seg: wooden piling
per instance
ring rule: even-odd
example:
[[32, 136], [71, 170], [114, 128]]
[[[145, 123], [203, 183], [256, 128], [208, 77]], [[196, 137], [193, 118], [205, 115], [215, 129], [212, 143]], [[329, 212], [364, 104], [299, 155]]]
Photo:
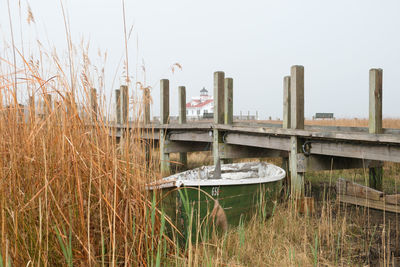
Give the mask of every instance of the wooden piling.
[[116, 122], [117, 124], [121, 124], [121, 93], [119, 89], [116, 89], [115, 92], [115, 96], [116, 112]]
[[[160, 82], [160, 124], [169, 124], [169, 80], [163, 78]], [[171, 171], [170, 166], [170, 162], [169, 153], [165, 153], [166, 148], [168, 143], [167, 136], [167, 130], [163, 128], [160, 132], [160, 153], [161, 175], [165, 176], [169, 175]]]
[[[291, 99], [290, 76], [285, 76], [283, 80], [283, 121], [282, 128], [287, 129], [287, 128], [291, 128]], [[289, 181], [290, 175], [289, 158], [287, 157], [282, 157], [282, 167], [286, 172], [286, 174], [288, 186], [290, 186], [290, 179]]]
[[150, 122], [150, 92], [149, 88], [145, 88], [144, 91], [143, 95], [144, 107], [144, 124], [149, 124]]
[[121, 96], [122, 110], [122, 123], [126, 124], [129, 120], [129, 97], [128, 86], [122, 84], [120, 88], [122, 97]]
[[282, 128], [286, 128], [286, 129], [291, 127], [291, 119], [290, 114], [291, 114], [290, 110], [291, 104], [290, 83], [290, 76], [286, 76], [284, 77], [283, 86], [283, 121]]
[[[369, 133], [374, 134], [380, 134], [383, 132], [382, 125], [382, 109], [383, 73], [383, 69], [370, 69], [369, 74]], [[381, 167], [376, 167], [372, 168], [369, 168], [369, 186], [373, 188], [378, 190], [382, 190], [383, 168]]]
[[[225, 78], [224, 85], [224, 124], [228, 125], [232, 125], [233, 123], [233, 79], [231, 78]], [[219, 143], [219, 153], [220, 153], [225, 150], [230, 148], [228, 144]], [[224, 164], [233, 163], [232, 159], [227, 158], [222, 160]], [[220, 159], [221, 155], [219, 154]]]
[[179, 100], [178, 98], [179, 114], [179, 123], [182, 124], [186, 123], [186, 90], [185, 86], [179, 86], [178, 90], [178, 94]]
[[90, 93], [90, 98], [91, 116], [92, 122], [98, 121], [97, 120], [98, 107], [97, 96], [97, 90], [95, 88], [91, 88]]
[[214, 73], [214, 123], [217, 124], [223, 124], [224, 122], [224, 72], [220, 71]]
[[291, 125], [290, 123], [292, 129], [304, 129], [304, 67], [296, 65], [297, 66], [292, 66], [291, 70], [290, 87], [290, 98], [291, 104], [290, 111], [290, 119]]
[[[223, 124], [225, 116], [224, 115], [224, 82], [225, 82], [224, 78], [225, 74], [221, 71], [219, 71], [214, 73], [214, 124]], [[222, 137], [222, 133], [217, 130], [218, 129], [213, 129], [213, 153], [214, 165], [216, 165], [219, 160], [219, 156], [220, 146], [223, 142]]]
[[232, 125], [233, 121], [233, 79], [231, 78], [225, 78], [224, 89], [224, 123], [230, 125]]
[[[179, 86], [178, 90], [178, 94], [179, 116], [179, 124], [185, 124], [186, 122], [186, 90], [185, 86]], [[180, 152], [180, 161], [184, 170], [187, 169], [187, 153], [185, 152]]]
[[161, 111], [160, 118], [160, 124], [165, 124], [169, 123], [169, 80], [167, 79], [162, 79], [160, 82], [160, 113]]
[[[290, 88], [290, 101], [291, 99], [290, 111], [291, 129], [304, 129], [304, 67], [296, 65], [291, 67]], [[303, 197], [304, 193], [304, 172], [299, 172], [297, 166], [298, 158], [298, 154], [302, 154], [302, 140], [297, 137], [291, 137], [289, 162], [290, 160], [291, 188], [291, 194], [292, 198], [296, 198]]]
[[371, 69], [369, 72], [369, 133], [374, 134], [378, 134], [382, 133], [382, 91], [383, 73], [382, 69]]

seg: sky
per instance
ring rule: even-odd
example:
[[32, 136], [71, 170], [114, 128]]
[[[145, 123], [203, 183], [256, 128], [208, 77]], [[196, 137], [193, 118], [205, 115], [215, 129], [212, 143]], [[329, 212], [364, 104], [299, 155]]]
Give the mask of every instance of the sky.
[[[178, 86], [186, 86], [187, 98], [199, 95], [199, 91], [205, 87], [212, 93], [214, 71], [224, 71], [226, 76], [234, 79], [234, 113], [254, 114], [258, 112], [260, 118], [282, 118], [283, 77], [290, 74], [291, 65], [303, 65], [305, 69], [305, 115], [308, 119], [317, 112], [333, 112], [336, 117], [368, 117], [368, 77], [370, 68], [383, 68], [383, 117], [399, 117], [400, 79], [400, 1], [341, 0], [333, 1], [309, 0], [297, 1], [293, 0], [267, 1], [204, 0], [200, 1], [184, 0], [125, 0], [126, 23], [128, 30], [133, 26], [128, 48], [130, 76], [143, 83], [144, 76], [140, 66], [145, 65], [145, 83], [152, 86], [152, 115], [159, 116], [159, 79], [170, 79], [170, 103], [172, 116], [177, 114]], [[123, 71], [119, 63], [125, 52], [124, 33], [122, 11], [122, 1], [112, 0], [62, 0], [69, 17], [72, 41], [79, 44], [81, 40], [90, 40], [91, 54], [94, 58], [98, 50], [107, 51], [108, 57], [106, 68], [106, 91], [109, 96], [119, 85]], [[35, 39], [45, 40], [45, 44], [60, 51], [67, 51], [61, 0], [9, 0], [17, 47], [33, 45]], [[10, 41], [7, 0], [0, 0], [0, 38]], [[28, 3], [35, 18], [35, 24], [27, 25], [26, 20]], [[173, 74], [170, 67], [175, 63], [182, 65], [182, 70], [176, 69]], [[19, 36], [20, 26], [23, 33], [23, 44]], [[21, 26], [18, 4], [21, 5]]]

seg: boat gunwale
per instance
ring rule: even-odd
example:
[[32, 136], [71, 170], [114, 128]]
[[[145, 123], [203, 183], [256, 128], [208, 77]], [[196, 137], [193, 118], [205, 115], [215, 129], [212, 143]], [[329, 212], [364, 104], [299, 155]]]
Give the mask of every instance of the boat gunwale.
[[[212, 186], [225, 186], [246, 185], [263, 184], [270, 183], [282, 180], [286, 177], [286, 172], [281, 167], [268, 163], [264, 163], [270, 168], [274, 168], [278, 170], [278, 171], [275, 175], [267, 177], [248, 178], [234, 179], [223, 179], [225, 178], [217, 179], [207, 179], [189, 180], [177, 179], [177, 176], [182, 175], [187, 171], [169, 176], [161, 179], [161, 180], [151, 183], [147, 185], [147, 190], [163, 189], [168, 188], [178, 188], [187, 186], [191, 187]], [[200, 167], [189, 171], [200, 170]], [[205, 168], [210, 168], [214, 166], [205, 166]], [[253, 165], [261, 164], [259, 162]], [[226, 164], [227, 166], [232, 164]]]

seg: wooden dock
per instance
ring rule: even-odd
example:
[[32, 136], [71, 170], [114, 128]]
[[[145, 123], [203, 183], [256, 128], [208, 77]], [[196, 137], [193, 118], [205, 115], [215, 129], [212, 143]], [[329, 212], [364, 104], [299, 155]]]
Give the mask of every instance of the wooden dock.
[[[233, 121], [233, 78], [225, 78], [224, 72], [214, 72], [214, 117], [213, 122], [186, 123], [186, 96], [185, 87], [179, 87], [179, 123], [169, 124], [169, 81], [164, 79], [160, 84], [161, 105], [160, 110], [160, 123], [151, 123], [150, 118], [150, 105], [148, 100], [145, 105], [144, 124], [143, 138], [157, 140], [160, 147], [161, 170], [165, 175], [170, 173], [169, 153], [180, 153], [180, 159], [183, 164], [187, 163], [186, 152], [191, 152], [209, 150], [213, 151], [214, 161], [220, 160], [224, 163], [237, 158], [281, 157], [288, 167], [290, 178], [292, 195], [299, 196], [304, 195], [304, 181], [305, 173], [309, 171], [320, 170], [362, 168], [369, 168], [370, 180], [370, 186], [380, 190], [382, 186], [382, 161], [400, 162], [400, 129], [382, 129], [382, 69], [371, 69], [369, 73], [369, 128], [348, 127], [304, 126], [304, 66], [291, 66], [290, 76], [285, 76], [283, 80], [283, 124], [246, 123]], [[121, 120], [121, 116], [126, 119], [126, 108], [121, 108], [117, 103], [118, 124], [114, 126], [122, 133], [130, 125]], [[116, 102], [128, 105], [118, 94]], [[143, 98], [148, 99], [149, 92], [145, 90]]]

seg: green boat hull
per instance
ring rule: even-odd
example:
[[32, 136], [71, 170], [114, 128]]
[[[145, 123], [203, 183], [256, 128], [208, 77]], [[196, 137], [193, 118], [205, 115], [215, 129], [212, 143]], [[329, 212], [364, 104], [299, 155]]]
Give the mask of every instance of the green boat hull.
[[165, 188], [158, 190], [162, 209], [185, 239], [196, 240], [193, 238], [208, 238], [210, 233], [214, 231], [220, 232], [239, 225], [240, 223], [248, 220], [257, 213], [263, 217], [267, 217], [271, 215], [282, 188], [282, 180], [260, 184], [238, 185], [208, 186], [169, 188]]
[[169, 218], [171, 234], [180, 236], [187, 240], [197, 241], [207, 239], [214, 232], [224, 232], [250, 219], [257, 213], [264, 219], [272, 213], [282, 189], [282, 181], [286, 175], [284, 170], [274, 165], [263, 162], [252, 162], [219, 165], [215, 166], [206, 166], [169, 176], [149, 184], [148, 189], [157, 196], [159, 206]]

